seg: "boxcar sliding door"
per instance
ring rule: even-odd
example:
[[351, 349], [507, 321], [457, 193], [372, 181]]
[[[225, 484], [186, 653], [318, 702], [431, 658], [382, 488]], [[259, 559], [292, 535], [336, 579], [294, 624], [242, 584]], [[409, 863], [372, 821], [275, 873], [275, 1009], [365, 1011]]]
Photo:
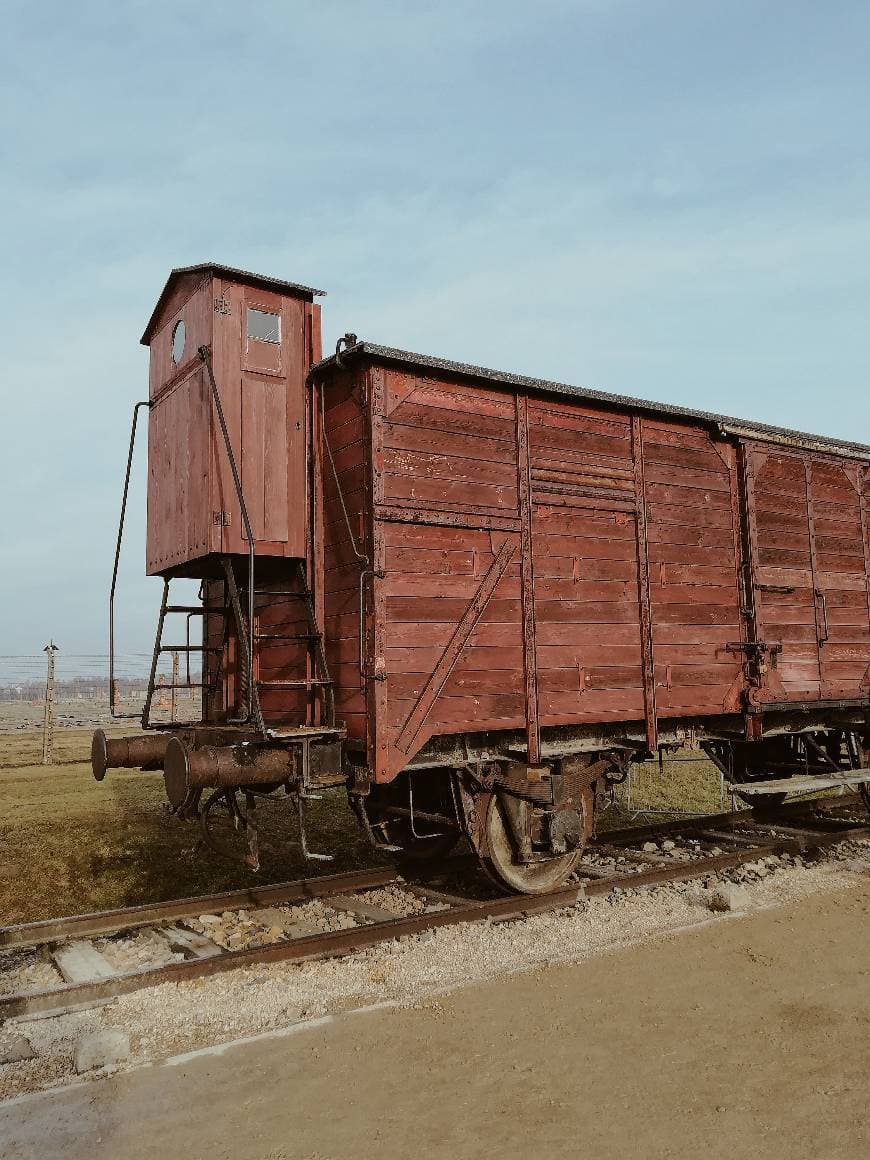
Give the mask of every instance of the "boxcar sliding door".
[[740, 651], [732, 646], [742, 638], [738, 577], [737, 509], [731, 504], [737, 479], [734, 449], [697, 427], [628, 414], [606, 413], [547, 399], [529, 403], [539, 695], [542, 726], [569, 722], [646, 719], [647, 738], [654, 749], [657, 718], [699, 717], [739, 711], [744, 684]]
[[870, 682], [870, 575], [866, 526], [865, 467], [859, 463], [758, 444], [745, 445], [747, 510], [752, 584], [754, 588], [758, 638], [771, 645], [781, 645], [775, 668], [783, 686], [778, 695], [789, 701], [866, 698]]

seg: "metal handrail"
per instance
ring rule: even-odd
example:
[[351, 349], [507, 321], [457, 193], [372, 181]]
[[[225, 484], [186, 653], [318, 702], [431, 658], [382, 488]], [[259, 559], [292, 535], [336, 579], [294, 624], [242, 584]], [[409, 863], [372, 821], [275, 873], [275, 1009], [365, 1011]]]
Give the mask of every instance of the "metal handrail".
[[140, 714], [116, 713], [116, 695], [114, 671], [114, 607], [122, 542], [138, 419], [139, 410], [143, 407], [150, 409], [153, 403], [149, 400], [137, 402], [134, 407], [119, 521], [109, 599], [109, 689], [110, 715], [117, 719], [136, 719]]
[[816, 589], [815, 594], [816, 599], [821, 601], [822, 614], [824, 627], [821, 633], [818, 633], [818, 624], [817, 627], [818, 644], [821, 646], [830, 639], [828, 617], [828, 610], [826, 593], [820, 589]]
[[[361, 676], [365, 680], [377, 679], [376, 675], [367, 672], [365, 662], [365, 583], [367, 578], [382, 578], [385, 573], [370, 566], [371, 562], [369, 556], [359, 550], [347, 508], [339, 475], [326, 431], [324, 392], [321, 388], [319, 392], [320, 430], [321, 442], [325, 448], [330, 465], [336, 490], [349, 538], [350, 547], [358, 563], [362, 566], [359, 577], [359, 664]], [[341, 366], [340, 350], [343, 339], [339, 339], [336, 348], [337, 365]], [[345, 335], [344, 340], [356, 340], [356, 335]]]

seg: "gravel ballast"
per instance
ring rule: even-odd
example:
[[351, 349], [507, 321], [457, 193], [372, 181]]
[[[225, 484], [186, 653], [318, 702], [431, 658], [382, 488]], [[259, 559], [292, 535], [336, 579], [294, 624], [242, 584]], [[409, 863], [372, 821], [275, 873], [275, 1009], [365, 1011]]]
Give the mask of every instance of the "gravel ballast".
[[[799, 859], [766, 859], [725, 875], [651, 889], [623, 890], [585, 900], [570, 908], [518, 920], [450, 926], [395, 940], [341, 959], [254, 966], [208, 977], [143, 989], [98, 1007], [59, 1015], [8, 1021], [5, 1034], [25, 1038], [36, 1057], [0, 1064], [0, 1099], [74, 1080], [76, 1048], [83, 1038], [112, 1027], [129, 1037], [129, 1059], [121, 1066], [133, 1066], [379, 1002], [410, 1006], [432, 1002], [438, 994], [462, 986], [555, 964], [575, 962], [706, 923], [728, 921], [730, 912], [717, 914], [709, 908], [717, 890], [739, 881], [741, 905], [734, 917], [855, 885], [867, 875], [870, 843], [850, 842], [818, 863], [805, 864]], [[377, 899], [384, 908], [403, 912], [408, 895], [390, 888]], [[144, 948], [134, 944], [123, 949], [133, 957]], [[306, 908], [305, 921], [326, 918]]]

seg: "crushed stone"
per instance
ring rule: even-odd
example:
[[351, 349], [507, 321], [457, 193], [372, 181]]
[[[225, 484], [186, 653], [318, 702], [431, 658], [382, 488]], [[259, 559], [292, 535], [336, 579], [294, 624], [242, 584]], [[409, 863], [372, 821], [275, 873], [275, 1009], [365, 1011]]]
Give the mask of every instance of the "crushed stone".
[[184, 953], [173, 951], [165, 938], [153, 930], [142, 930], [130, 935], [94, 940], [94, 947], [119, 971], [127, 972], [148, 967], [157, 967], [184, 960]]
[[63, 982], [59, 971], [37, 951], [30, 949], [5, 954], [0, 962], [0, 995], [9, 995], [19, 993], [29, 993], [58, 986]]
[[[707, 910], [713, 891], [723, 883], [739, 881], [748, 895], [747, 913], [854, 886], [862, 878], [844, 864], [855, 859], [870, 860], [869, 842], [850, 842], [848, 854], [805, 864], [798, 856], [759, 860], [749, 877], [735, 879], [735, 870], [686, 883], [614, 891], [553, 912], [518, 919], [448, 926], [389, 941], [344, 958], [300, 963], [259, 964], [214, 976], [161, 985], [122, 996], [107, 1006], [46, 1018], [15, 1021], [14, 1032], [27, 1038], [37, 1058], [0, 1065], [0, 1099], [74, 1079], [74, 1047], [83, 1035], [113, 1026], [130, 1035], [130, 1066], [373, 1003], [394, 1003], [411, 1007], [431, 1002], [433, 996], [469, 984], [561, 963], [578, 962], [650, 939], [670, 936], [701, 923], [727, 921]], [[302, 922], [310, 926], [336, 920], [318, 900], [279, 908], [289, 928]], [[390, 887], [367, 893], [369, 901], [383, 907], [408, 905], [409, 893]], [[217, 926], [231, 930], [226, 914], [217, 923], [192, 920], [213, 939]], [[349, 915], [339, 915], [342, 924], [354, 925]], [[253, 921], [253, 911], [236, 925]]]

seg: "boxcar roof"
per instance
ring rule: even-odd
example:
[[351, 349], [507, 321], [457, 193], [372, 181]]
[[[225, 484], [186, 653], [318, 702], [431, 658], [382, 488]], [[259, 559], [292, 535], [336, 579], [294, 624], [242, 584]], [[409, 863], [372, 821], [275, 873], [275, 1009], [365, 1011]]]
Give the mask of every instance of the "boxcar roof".
[[[632, 409], [664, 417], [699, 421], [734, 434], [814, 449], [845, 453], [870, 460], [870, 446], [862, 444], [693, 409], [584, 388], [569, 384], [536, 378], [397, 349], [362, 341], [340, 354], [342, 360], [366, 357], [373, 361], [420, 371], [435, 370], [470, 378], [494, 385], [512, 386], [539, 393], [560, 395], [597, 403], [609, 408]], [[315, 366], [311, 373], [319, 375], [336, 364], [336, 356], [332, 355]]]
[[180, 279], [192, 274], [203, 273], [215, 274], [262, 288], [279, 292], [291, 292], [310, 298], [325, 295], [325, 291], [304, 285], [286, 281], [213, 262], [206, 262], [189, 266], [172, 269], [163, 288], [140, 341], [144, 345], [148, 345], [165, 301], [175, 285]]

